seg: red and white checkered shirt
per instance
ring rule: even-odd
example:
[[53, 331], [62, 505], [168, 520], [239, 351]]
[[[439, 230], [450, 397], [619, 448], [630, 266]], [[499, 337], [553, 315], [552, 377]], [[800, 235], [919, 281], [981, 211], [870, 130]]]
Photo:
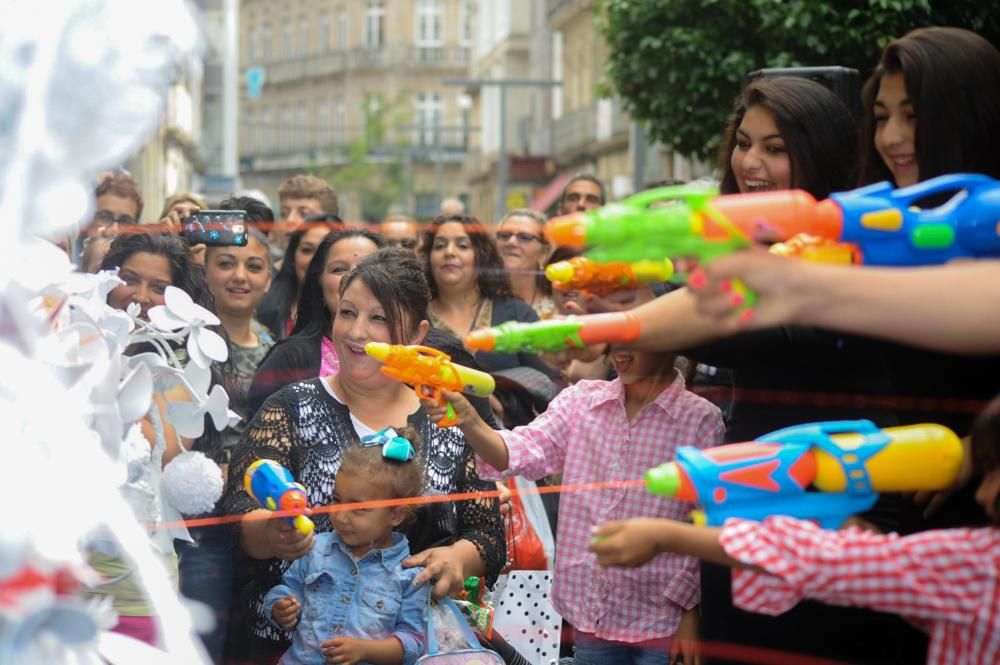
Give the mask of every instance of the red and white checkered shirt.
[[[624, 387], [620, 381], [581, 381], [558, 394], [546, 411], [527, 426], [500, 432], [509, 450], [510, 467], [503, 476], [520, 475], [535, 480], [561, 471], [564, 484], [638, 480], [649, 468], [672, 460], [678, 446], [711, 447], [721, 442], [724, 430], [720, 412], [715, 406], [685, 389], [683, 380], [678, 374], [671, 385], [629, 422], [625, 412]], [[687, 519], [693, 504], [656, 497], [640, 487], [564, 492], [560, 500], [553, 593], [553, 605], [574, 628], [606, 640], [634, 642], [667, 638], [675, 633], [683, 611], [699, 603], [698, 563], [693, 558], [664, 553], [640, 569], [602, 568], [587, 548], [593, 527], [608, 521], [642, 517]], [[502, 475], [478, 457], [477, 466], [482, 477], [494, 479]]]
[[740, 569], [733, 572], [733, 603], [742, 609], [769, 614], [784, 612], [806, 597], [837, 605], [860, 606], [901, 615], [931, 634], [928, 663], [962, 665], [1000, 663], [1000, 528], [933, 530], [904, 537], [855, 530], [825, 531], [811, 523], [786, 517], [772, 517], [761, 523], [730, 518], [721, 530], [720, 543], [731, 558], [765, 569], [771, 575]]

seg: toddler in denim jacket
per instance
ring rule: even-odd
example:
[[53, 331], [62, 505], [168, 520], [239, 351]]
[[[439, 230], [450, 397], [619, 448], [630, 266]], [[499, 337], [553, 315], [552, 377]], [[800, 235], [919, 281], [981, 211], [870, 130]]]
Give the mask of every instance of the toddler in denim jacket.
[[[292, 632], [292, 646], [279, 661], [281, 665], [335, 663], [374, 663], [378, 665], [412, 665], [423, 652], [430, 585], [412, 586], [420, 568], [402, 569], [401, 562], [410, 555], [407, 537], [392, 530], [405, 520], [411, 509], [407, 507], [365, 508], [332, 512], [330, 518], [335, 531], [316, 535], [313, 549], [304, 557], [295, 561], [283, 576], [283, 583], [271, 589], [264, 600], [266, 613], [275, 625]], [[424, 486], [423, 465], [414, 459], [415, 452], [411, 441], [388, 429], [362, 439], [361, 445], [346, 449], [334, 483], [333, 505], [419, 496]]]

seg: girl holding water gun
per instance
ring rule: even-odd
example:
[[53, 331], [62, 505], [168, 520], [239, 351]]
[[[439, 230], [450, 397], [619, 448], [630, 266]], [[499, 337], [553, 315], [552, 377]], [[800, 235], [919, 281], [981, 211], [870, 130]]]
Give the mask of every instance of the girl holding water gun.
[[[279, 662], [283, 665], [333, 663], [373, 663], [377, 665], [413, 665], [424, 649], [429, 585], [415, 586], [414, 579], [421, 569], [401, 567], [402, 561], [410, 556], [409, 540], [395, 529], [411, 516], [412, 506], [398, 506], [337, 511], [330, 514], [333, 531], [317, 535], [311, 553], [295, 562], [284, 574], [281, 583], [270, 590], [264, 600], [265, 611], [275, 625], [292, 633], [292, 645]], [[359, 503], [418, 496], [424, 489], [423, 463], [418, 449], [415, 429], [385, 430], [362, 437], [360, 444], [345, 449], [336, 477], [331, 505]]]
[[[707, 447], [719, 444], [724, 430], [719, 409], [686, 390], [684, 381], [673, 367], [674, 354], [637, 352], [612, 347], [609, 356], [619, 377], [612, 381], [581, 381], [562, 391], [530, 425], [496, 432], [485, 423], [461, 394], [446, 392], [458, 415], [458, 424], [477, 456], [476, 465], [484, 479], [521, 475], [532, 480], [562, 472], [564, 484], [625, 481], [640, 477], [647, 465], [671, 459], [678, 445]], [[681, 652], [697, 634], [698, 574], [694, 560], [684, 557], [663, 557], [640, 572], [601, 570], [586, 550], [590, 528], [616, 515], [683, 518], [690, 504], [653, 497], [640, 488], [614, 487], [605, 490], [569, 492], [561, 497], [557, 536], [553, 603], [575, 630], [576, 662], [580, 665], [669, 663], [668, 651]], [[444, 415], [444, 408], [426, 399], [423, 404], [432, 418]], [[692, 652], [686, 652], [685, 662], [694, 663]]]
[[784, 613], [806, 597], [833, 604], [861, 606], [902, 615], [931, 634], [928, 664], [1000, 663], [1000, 397], [990, 403], [975, 424], [969, 445], [973, 467], [983, 476], [975, 497], [993, 521], [988, 528], [935, 530], [902, 537], [858, 530], [824, 531], [809, 522], [774, 516], [761, 523], [729, 518], [723, 527], [698, 527], [668, 520], [635, 520], [607, 523], [594, 530], [590, 548], [603, 566], [640, 566], [663, 551], [691, 555], [736, 569], [733, 578], [734, 603], [749, 611], [771, 614]]
[[[994, 331], [1000, 324], [996, 308], [981, 306], [996, 299], [1000, 265], [989, 263], [899, 270], [873, 269], [860, 270], [785, 261], [756, 252], [743, 252], [717, 259], [706, 267], [707, 283], [699, 292], [699, 310], [722, 332], [792, 323], [816, 325], [851, 332], [866, 332], [908, 343], [962, 353], [1000, 351]], [[979, 173], [1000, 179], [1000, 60], [999, 50], [977, 34], [957, 28], [927, 28], [914, 31], [886, 46], [880, 64], [864, 92], [865, 118], [863, 137], [862, 184], [888, 180], [905, 187], [947, 173]], [[761, 296], [752, 319], [741, 321], [722, 286], [735, 277]], [[651, 306], [639, 314], [653, 321], [660, 316]], [[653, 329], [644, 329], [644, 336], [656, 337]]]

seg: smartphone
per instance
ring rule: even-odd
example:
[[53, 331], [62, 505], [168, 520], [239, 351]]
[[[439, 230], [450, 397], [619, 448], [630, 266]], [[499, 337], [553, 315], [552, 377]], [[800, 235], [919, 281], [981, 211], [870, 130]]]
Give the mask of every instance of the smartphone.
[[192, 245], [199, 244], [216, 247], [227, 246], [247, 246], [248, 238], [246, 222], [246, 212], [241, 210], [200, 210], [194, 212], [182, 221], [181, 235]]
[[747, 77], [750, 81], [764, 77], [795, 76], [809, 79], [826, 87], [837, 95], [856, 119], [860, 121], [861, 111], [860, 95], [861, 89], [861, 84], [858, 70], [840, 66], [771, 68], [753, 71]]

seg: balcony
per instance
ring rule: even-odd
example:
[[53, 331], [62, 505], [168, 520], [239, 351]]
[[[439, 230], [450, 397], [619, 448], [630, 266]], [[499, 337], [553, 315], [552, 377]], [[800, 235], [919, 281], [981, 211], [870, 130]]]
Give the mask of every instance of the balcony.
[[584, 9], [589, 12], [593, 12], [593, 0], [546, 0], [546, 14], [550, 29], [559, 29], [571, 18]]
[[[243, 146], [243, 152], [240, 156], [240, 170], [246, 172], [302, 169], [310, 165], [342, 165], [347, 163], [352, 146], [348, 141], [357, 140], [360, 136], [352, 136], [326, 145], [312, 144], [306, 146], [282, 150], [273, 145], [267, 149], [255, 150]], [[370, 148], [367, 157], [367, 161], [384, 163], [409, 161], [414, 164], [431, 164], [462, 165], [467, 154], [464, 142], [456, 137], [441, 136], [439, 145], [415, 140], [410, 131], [397, 131], [377, 145]]]
[[631, 120], [622, 108], [621, 102], [617, 97], [607, 101], [602, 101], [566, 114], [554, 121], [553, 136], [554, 153], [563, 156], [581, 152], [588, 152], [601, 144], [618, 139], [627, 134]]
[[348, 71], [378, 70], [391, 68], [404, 69], [464, 70], [469, 65], [470, 51], [469, 47], [443, 47], [393, 46], [374, 49], [363, 48], [332, 51], [327, 53], [268, 63], [253, 63], [266, 71], [266, 83], [283, 83], [330, 76]]

